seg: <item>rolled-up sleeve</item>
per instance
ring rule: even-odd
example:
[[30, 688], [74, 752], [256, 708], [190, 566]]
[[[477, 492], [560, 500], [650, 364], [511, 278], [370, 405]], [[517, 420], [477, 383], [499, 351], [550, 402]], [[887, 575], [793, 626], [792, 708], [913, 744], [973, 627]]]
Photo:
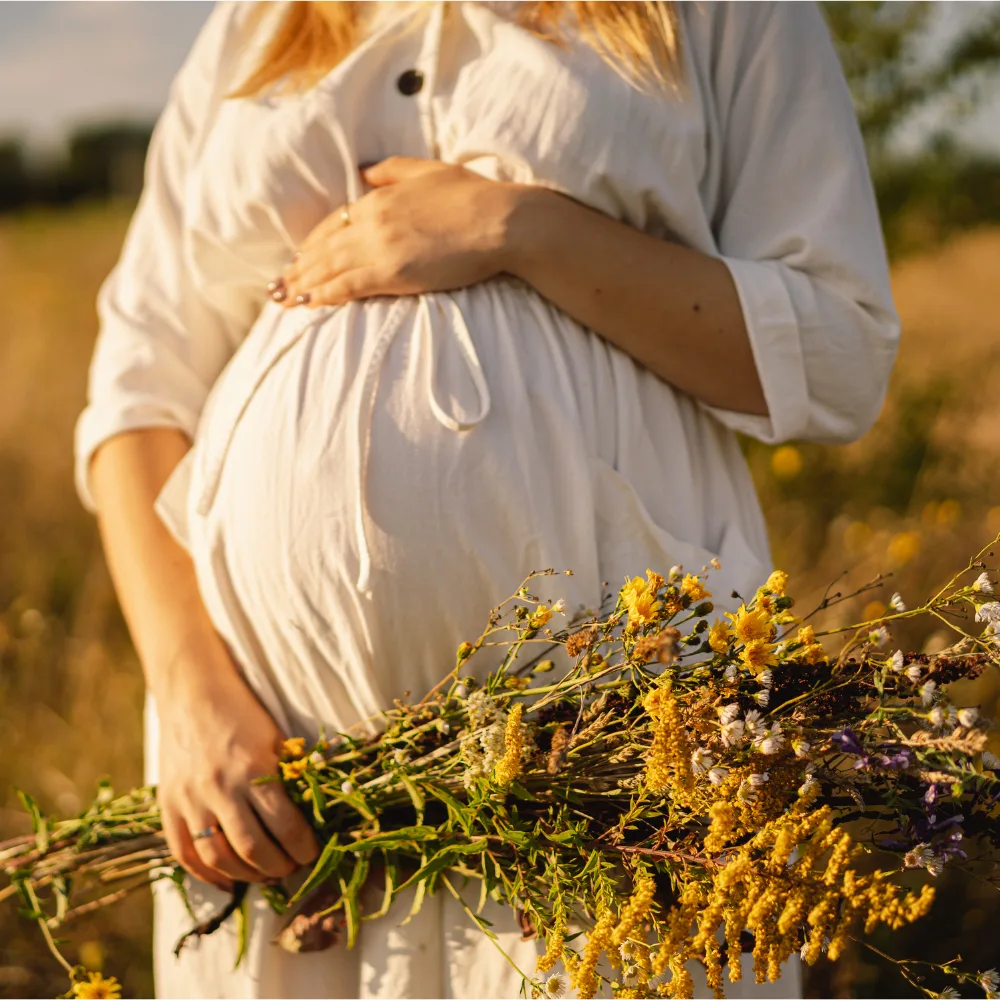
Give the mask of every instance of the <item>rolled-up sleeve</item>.
[[247, 329], [236, 314], [215, 309], [199, 290], [199, 282], [184, 251], [184, 188], [205, 127], [222, 97], [228, 72], [234, 68], [236, 36], [246, 19], [238, 4], [220, 4], [213, 10], [171, 88], [170, 99], [155, 128], [147, 157], [144, 189], [128, 231], [119, 261], [101, 288], [98, 299], [99, 333], [89, 373], [88, 402], [77, 423], [75, 445], [77, 490], [83, 503], [91, 511], [97, 509], [89, 483], [89, 466], [94, 453], [105, 441], [125, 431], [153, 427], [175, 427], [192, 438], [208, 392]]
[[713, 85], [720, 127], [720, 195], [714, 221], [718, 249], [735, 282], [769, 412], [765, 417], [708, 407], [728, 427], [769, 443], [795, 439], [835, 442], [853, 441], [867, 430], [881, 410], [898, 344], [899, 323], [892, 301], [885, 250], [862, 139], [839, 62], [818, 9], [811, 3], [720, 4]]

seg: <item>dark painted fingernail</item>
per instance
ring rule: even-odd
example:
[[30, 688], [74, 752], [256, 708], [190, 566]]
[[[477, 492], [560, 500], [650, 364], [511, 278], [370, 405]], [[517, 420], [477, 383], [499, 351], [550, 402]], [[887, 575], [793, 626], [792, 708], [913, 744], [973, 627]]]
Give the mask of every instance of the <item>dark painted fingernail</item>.
[[308, 304], [312, 296], [308, 293], [304, 293], [296, 297], [295, 302], [297, 305], [301, 305]]
[[276, 291], [285, 287], [285, 283], [284, 278], [280, 276], [268, 283], [267, 287], [268, 293], [273, 293]]
[[287, 296], [287, 292], [283, 285], [273, 291], [271, 295], [272, 300], [276, 302], [283, 302]]

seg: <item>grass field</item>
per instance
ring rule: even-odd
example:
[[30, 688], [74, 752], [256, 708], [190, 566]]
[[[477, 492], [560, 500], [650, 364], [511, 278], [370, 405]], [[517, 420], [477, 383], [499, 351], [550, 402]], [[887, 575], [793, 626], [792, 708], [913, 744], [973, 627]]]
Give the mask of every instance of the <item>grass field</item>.
[[[125, 205], [35, 214], [0, 222], [0, 839], [25, 827], [12, 785], [22, 783], [49, 809], [72, 814], [89, 798], [99, 777], [108, 774], [119, 788], [139, 783], [142, 680], [113, 596], [93, 522], [80, 508], [72, 485], [72, 428], [84, 400], [85, 376], [96, 328], [93, 302], [98, 285], [115, 260], [129, 212]], [[895, 589], [912, 604], [1000, 530], [998, 407], [1000, 392], [1000, 301], [996, 275], [1000, 230], [971, 232], [942, 249], [898, 263], [893, 284], [904, 323], [903, 345], [886, 410], [870, 435], [850, 447], [749, 445], [750, 462], [771, 524], [775, 562], [790, 572], [794, 591], [806, 606], [843, 573], [840, 588], [859, 584], [885, 569], [895, 573], [886, 588], [845, 603], [837, 612], [842, 621], [878, 613]], [[69, 931], [70, 953], [123, 979], [127, 995], [150, 995], [148, 900], [137, 894], [113, 914], [104, 914]], [[946, 933], [924, 938], [920, 927], [907, 932], [906, 951], [949, 959], [957, 950], [981, 968], [1000, 962], [995, 936], [981, 932], [1000, 916], [993, 899], [955, 879], [942, 879], [943, 906], [955, 910]], [[66, 989], [60, 971], [46, 955], [34, 927], [22, 926], [12, 905], [0, 910], [0, 996], [51, 996]], [[810, 995], [901, 995], [902, 985], [858, 951], [833, 968], [819, 966], [809, 974]], [[944, 637], [923, 625], [903, 637], [911, 648], [935, 647]], [[995, 705], [997, 690], [985, 687], [978, 695]]]

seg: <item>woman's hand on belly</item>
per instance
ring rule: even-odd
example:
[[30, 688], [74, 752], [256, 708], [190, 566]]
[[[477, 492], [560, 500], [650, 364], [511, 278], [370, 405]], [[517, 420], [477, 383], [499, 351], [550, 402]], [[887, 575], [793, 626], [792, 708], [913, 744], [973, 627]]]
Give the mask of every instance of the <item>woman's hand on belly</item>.
[[289, 307], [298, 305], [325, 306], [380, 295], [406, 295], [465, 287], [489, 279], [504, 270], [507, 229], [520, 186], [491, 180], [462, 167], [432, 160], [393, 156], [364, 171], [364, 179], [375, 188], [348, 208], [350, 221], [341, 207], [319, 224], [302, 244], [299, 256], [271, 286], [271, 297]]
[[[194, 664], [184, 674], [201, 679], [185, 685], [185, 694], [160, 705], [160, 778], [158, 793], [166, 836], [174, 855], [191, 874], [219, 885], [236, 881], [257, 882], [282, 878], [318, 857], [318, 846], [307, 820], [289, 798], [281, 782], [253, 783], [254, 778], [278, 774], [279, 752], [283, 734], [238, 674], [215, 670], [208, 663]], [[206, 661], [218, 652], [207, 650]], [[211, 835], [196, 836], [212, 828]]]

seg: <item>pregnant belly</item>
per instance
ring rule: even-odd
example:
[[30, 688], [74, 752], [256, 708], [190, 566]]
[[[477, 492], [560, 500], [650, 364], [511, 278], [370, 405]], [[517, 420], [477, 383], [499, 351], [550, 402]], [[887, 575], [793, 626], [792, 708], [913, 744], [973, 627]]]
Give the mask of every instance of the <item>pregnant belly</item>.
[[546, 581], [543, 597], [597, 607], [601, 596], [590, 465], [614, 434], [609, 348], [515, 281], [497, 281], [445, 296], [375, 300], [313, 315], [301, 310], [263, 321], [217, 385], [199, 432], [192, 486], [193, 553], [204, 589], [228, 596], [215, 602], [223, 615], [253, 630], [259, 659], [294, 661], [296, 681], [281, 679], [284, 690], [304, 683], [298, 702], [316, 704], [332, 668], [353, 704], [383, 706], [404, 692], [423, 693], [450, 667], [458, 643], [479, 633], [491, 608], [513, 593], [527, 573], [550, 566], [575, 572]]

